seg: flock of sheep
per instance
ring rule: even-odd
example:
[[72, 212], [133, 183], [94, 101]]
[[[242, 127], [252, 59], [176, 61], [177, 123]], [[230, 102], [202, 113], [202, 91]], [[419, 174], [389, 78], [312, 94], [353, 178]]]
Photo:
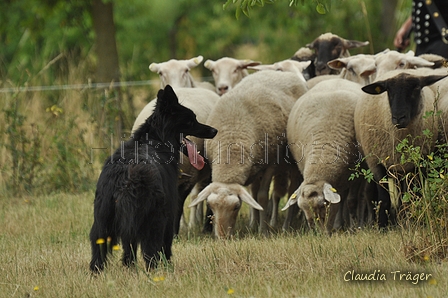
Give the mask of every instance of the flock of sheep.
[[[199, 121], [216, 128], [219, 132], [213, 140], [194, 139], [197, 149], [207, 160], [205, 168], [199, 170], [184, 157], [180, 167], [178, 189], [182, 208], [187, 196], [191, 197], [189, 228], [195, 227], [204, 221], [202, 202], [207, 202], [207, 223], [212, 222], [215, 236], [223, 239], [233, 234], [238, 213], [244, 201], [251, 207], [250, 228], [258, 228], [260, 233], [266, 234], [276, 226], [279, 200], [288, 193], [289, 197], [284, 210], [289, 209], [282, 229], [288, 229], [294, 216], [302, 209], [310, 228], [314, 228], [316, 223], [328, 232], [340, 227], [361, 227], [373, 218], [373, 201], [378, 207], [378, 225], [385, 228], [392, 219], [393, 210], [390, 195], [384, 180], [393, 170], [404, 173], [414, 170], [412, 164], [400, 164], [400, 155], [395, 152], [396, 145], [406, 137], [411, 137], [415, 146], [421, 146], [424, 154], [432, 152], [437, 139], [446, 141], [440, 132], [448, 128], [444, 120], [448, 120], [448, 80], [444, 79], [448, 74], [444, 58], [433, 55], [414, 56], [413, 52], [404, 53], [388, 50], [372, 55], [349, 55], [348, 49], [365, 46], [369, 43], [344, 39], [332, 33], [325, 33], [303, 48], [299, 49], [291, 59], [268, 65], [250, 60], [239, 60], [226, 57], [216, 61], [208, 60], [203, 65], [212, 72], [215, 84], [195, 81], [188, 71], [202, 62], [202, 56], [186, 60], [172, 60], [161, 63], [152, 63], [149, 68], [160, 75], [162, 88], [169, 84], [174, 88], [180, 102], [195, 112]], [[350, 182], [349, 178], [357, 163], [371, 170], [377, 183], [366, 183], [364, 178]], [[151, 100], [134, 122], [133, 131], [137, 129], [152, 112], [155, 104]], [[435, 109], [447, 112], [439, 118], [422, 116]], [[420, 137], [426, 128], [433, 133], [430, 141]], [[250, 75], [246, 69], [259, 70]], [[181, 210], [177, 222], [181, 222]]]

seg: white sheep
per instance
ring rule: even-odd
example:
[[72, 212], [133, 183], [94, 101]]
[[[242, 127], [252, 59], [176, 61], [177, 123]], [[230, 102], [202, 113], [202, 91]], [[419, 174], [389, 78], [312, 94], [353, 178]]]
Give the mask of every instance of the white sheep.
[[311, 61], [311, 63], [303, 72], [304, 77], [307, 81], [316, 75], [315, 72], [315, 67], [313, 61], [314, 61], [316, 57], [316, 53], [312, 50], [310, 48], [304, 47], [300, 47], [291, 58], [291, 60], [295, 60], [300, 62]]
[[[205, 123], [213, 107], [221, 98], [214, 92], [206, 89], [198, 88], [174, 88], [175, 92], [181, 104], [194, 111], [199, 122]], [[205, 181], [210, 175], [210, 169], [206, 166], [201, 170], [197, 169], [203, 166], [203, 161], [201, 159], [194, 161], [192, 165], [184, 154], [181, 154], [180, 177], [178, 182], [179, 188], [179, 194], [181, 202], [181, 208], [186, 198], [191, 191], [191, 196], [194, 198], [201, 189], [201, 182]], [[152, 113], [156, 104], [156, 100], [152, 100], [146, 105], [137, 117], [132, 128], [132, 133], [136, 131]], [[204, 153], [204, 142], [202, 138], [190, 137], [190, 139], [196, 146], [195, 150]], [[180, 218], [176, 221], [176, 225], [179, 223]], [[180, 229], [176, 226], [176, 233]], [[183, 208], [178, 210], [182, 212]], [[198, 216], [202, 216], [201, 212]]]
[[395, 51], [387, 49], [375, 55], [376, 67], [377, 65], [376, 77], [381, 77], [386, 73], [393, 70], [402, 69], [412, 69], [422, 67], [431, 67], [435, 64], [423, 58], [415, 56], [413, 51], [409, 51], [406, 53], [402, 53]]
[[[355, 111], [355, 128], [357, 140], [359, 141], [369, 169], [373, 172], [375, 181], [379, 182], [391, 172], [398, 172], [405, 173], [413, 170], [414, 165], [409, 163], [400, 164], [401, 155], [396, 152], [396, 145], [406, 138], [410, 138], [409, 142], [421, 148], [423, 155], [429, 154], [433, 148], [438, 131], [437, 121], [432, 117], [423, 117], [427, 112], [434, 111], [435, 94], [431, 89], [424, 86], [430, 86], [447, 75], [420, 75], [419, 70], [395, 70], [386, 73], [375, 82], [362, 88], [364, 92], [369, 93], [361, 97], [357, 104]], [[378, 222], [380, 227], [384, 228], [388, 225], [391, 202], [389, 193], [385, 187], [377, 185], [377, 202], [380, 202]], [[428, 140], [423, 134], [424, 129], [432, 132], [432, 138]]]
[[374, 74], [375, 74], [376, 70], [375, 58], [371, 55], [358, 54], [353, 56], [343, 58], [339, 58], [332, 60], [327, 63], [330, 68], [340, 71], [339, 75], [323, 75], [315, 77], [307, 81], [308, 87], [311, 89], [318, 83], [329, 79], [333, 79], [337, 77], [345, 79], [354, 82], [358, 83], [363, 86], [370, 83]]
[[215, 61], [208, 59], [204, 64], [205, 67], [209, 69], [212, 73], [215, 83], [216, 91], [220, 96], [224, 94], [230, 90], [245, 77], [248, 75], [247, 67], [251, 66], [255, 66], [260, 64], [260, 62], [249, 60], [241, 60], [233, 58], [228, 57], [224, 57]]
[[[274, 176], [273, 183], [273, 188], [271, 198], [272, 207], [268, 211], [272, 211], [270, 222], [270, 227], [275, 227], [277, 223], [278, 205], [281, 199], [288, 191], [288, 189], [293, 188], [293, 189], [289, 191], [289, 194], [296, 190], [294, 181], [290, 181], [293, 183], [288, 183], [289, 178], [298, 176], [298, 174], [293, 166], [292, 171], [282, 171]], [[250, 66], [247, 68], [259, 71], [266, 70], [271, 70], [289, 72], [296, 74], [301, 81], [306, 82], [303, 72], [311, 63], [311, 61], [300, 61], [288, 59], [270, 64], [263, 64], [255, 66]], [[285, 229], [290, 226], [290, 220], [293, 215], [288, 212], [288, 216], [285, 220], [283, 227]], [[252, 193], [257, 192], [257, 184], [252, 187]], [[257, 220], [258, 214], [254, 211], [254, 219]]]
[[350, 56], [349, 49], [354, 48], [365, 46], [370, 43], [367, 41], [363, 42], [352, 40], [348, 40], [329, 32], [322, 34], [318, 37], [312, 42], [305, 46], [315, 51], [316, 56], [314, 61], [315, 71], [316, 76], [328, 74], [337, 74], [338, 72], [329, 68], [327, 64], [328, 62], [337, 58], [346, 57]]
[[174, 88], [190, 87], [191, 88], [198, 87], [214, 91], [214, 87], [211, 83], [205, 82], [196, 82], [191, 75], [190, 70], [200, 64], [203, 60], [203, 56], [199, 55], [199, 56], [186, 60], [180, 60], [172, 59], [168, 61], [159, 63], [151, 63], [148, 68], [153, 72], [158, 73], [161, 83], [161, 88], [163, 88], [167, 85], [170, 85]]
[[311, 61], [302, 61], [302, 62], [294, 60], [289, 59], [287, 60], [280, 61], [272, 64], [263, 64], [255, 66], [249, 66], [248, 69], [259, 70], [270, 70], [290, 72], [295, 73], [299, 78], [305, 82], [306, 82], [303, 72], [311, 63]]
[[[230, 91], [224, 95], [214, 108], [206, 123], [212, 123], [219, 132], [213, 142], [206, 142], [207, 156], [212, 168], [212, 183], [204, 189], [189, 206], [193, 206], [205, 200], [213, 212], [213, 222], [215, 235], [220, 238], [232, 235], [238, 212], [243, 201], [258, 210], [266, 210], [269, 198], [269, 188], [272, 177], [278, 169], [285, 166], [284, 156], [286, 148], [286, 123], [290, 110], [297, 99], [306, 92], [307, 88], [305, 83], [292, 73], [266, 70], [246, 77]], [[255, 199], [245, 191], [244, 186], [250, 184], [260, 177], [262, 175], [257, 193], [253, 193]], [[260, 212], [260, 221], [259, 230], [263, 235], [268, 232], [265, 212]]]
[[[341, 78], [337, 78], [320, 83], [306, 93], [296, 102], [291, 111], [288, 122], [287, 129], [288, 147], [297, 163], [299, 169], [303, 176], [303, 181], [288, 201], [283, 210], [297, 203], [305, 214], [310, 228], [314, 228], [316, 218], [320, 219], [321, 227], [327, 219], [327, 232], [331, 232], [341, 199], [347, 197], [350, 185], [348, 179], [355, 165], [361, 158], [355, 136], [354, 123], [354, 113], [357, 101], [363, 94], [358, 84]], [[325, 217], [328, 204], [330, 208], [329, 219]]]

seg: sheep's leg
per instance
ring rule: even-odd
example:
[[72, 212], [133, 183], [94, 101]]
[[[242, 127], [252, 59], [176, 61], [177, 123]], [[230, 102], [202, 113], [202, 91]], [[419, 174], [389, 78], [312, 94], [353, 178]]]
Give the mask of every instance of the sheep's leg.
[[[255, 231], [258, 225], [259, 219], [259, 211], [253, 208], [250, 208], [250, 220], [249, 224], [250, 230]], [[257, 196], [260, 186], [260, 179], [262, 178], [257, 177], [253, 182], [250, 187], [252, 196], [255, 200], [257, 200]]]
[[274, 188], [272, 193], [270, 202], [272, 206], [271, 211], [272, 212], [270, 216], [270, 226], [272, 227], [276, 227], [277, 223], [278, 213], [278, 206], [280, 201], [282, 197], [286, 195], [288, 188], [289, 175], [288, 172], [280, 172], [282, 173], [278, 173], [274, 176], [273, 183]]
[[348, 193], [348, 191], [344, 191], [340, 193], [341, 199], [340, 203], [334, 204], [330, 204], [330, 206], [328, 218], [326, 222], [326, 229], [327, 233], [331, 235], [334, 229], [338, 228], [340, 227], [335, 227], [335, 222], [336, 218], [339, 214], [340, 218], [342, 218], [343, 207], [345, 204]]
[[[190, 208], [190, 213], [188, 227], [189, 230], [194, 230], [201, 225], [202, 225], [203, 221], [204, 212], [203, 211], [203, 206], [202, 202], [197, 205], [193, 207]], [[193, 201], [204, 187], [201, 183], [197, 183], [194, 187], [190, 194], [190, 201]]]
[[[293, 169], [292, 167], [289, 172], [290, 180], [288, 191], [288, 198], [292, 196], [292, 195], [298, 188], [303, 181], [303, 177], [296, 166], [295, 165]], [[282, 228], [283, 232], [284, 231], [288, 230], [291, 226], [293, 220], [300, 211], [300, 210], [297, 204], [294, 204], [287, 209], [287, 214], [284, 221]]]
[[177, 213], [175, 216], [174, 228], [174, 232], [176, 235], [179, 233], [181, 226], [186, 226], [185, 219], [183, 215], [183, 211], [184, 203], [189, 194], [192, 190], [192, 186], [189, 185], [191, 184], [186, 183], [178, 186], [178, 191], [179, 195]]
[[260, 186], [257, 195], [257, 200], [264, 210], [259, 212], [259, 233], [267, 236], [268, 230], [268, 223], [266, 213], [268, 207], [269, 201], [269, 191], [270, 185], [274, 172], [274, 168], [270, 167], [263, 173], [262, 178], [260, 182]]
[[377, 217], [379, 228], [382, 229], [387, 227], [389, 222], [389, 217], [391, 205], [391, 200], [388, 188], [388, 183], [380, 183], [381, 179], [386, 176], [386, 170], [380, 166], [375, 169], [374, 176], [375, 180], [378, 181], [377, 188], [378, 193], [377, 198], [377, 202], [378, 218]]

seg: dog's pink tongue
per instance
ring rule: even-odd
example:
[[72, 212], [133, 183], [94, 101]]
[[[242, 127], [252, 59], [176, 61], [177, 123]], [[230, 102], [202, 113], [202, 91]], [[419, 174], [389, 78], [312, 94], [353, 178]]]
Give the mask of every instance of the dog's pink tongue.
[[203, 168], [205, 164], [204, 159], [197, 151], [195, 145], [190, 141], [186, 139], [184, 139], [185, 142], [187, 146], [188, 155], [189, 159], [191, 165], [197, 169], [200, 170]]

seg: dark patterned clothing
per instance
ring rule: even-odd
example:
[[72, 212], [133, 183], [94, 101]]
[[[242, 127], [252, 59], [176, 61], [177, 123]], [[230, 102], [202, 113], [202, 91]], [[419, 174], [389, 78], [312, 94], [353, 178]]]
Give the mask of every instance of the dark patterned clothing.
[[431, 15], [426, 7], [425, 2], [429, 1], [433, 1], [438, 9], [439, 13], [438, 17], [442, 17], [448, 23], [448, 0], [413, 0], [412, 17], [414, 37], [416, 45], [416, 56], [425, 53], [431, 53], [440, 55], [448, 59], [448, 44], [442, 40], [440, 32], [435, 24]]

